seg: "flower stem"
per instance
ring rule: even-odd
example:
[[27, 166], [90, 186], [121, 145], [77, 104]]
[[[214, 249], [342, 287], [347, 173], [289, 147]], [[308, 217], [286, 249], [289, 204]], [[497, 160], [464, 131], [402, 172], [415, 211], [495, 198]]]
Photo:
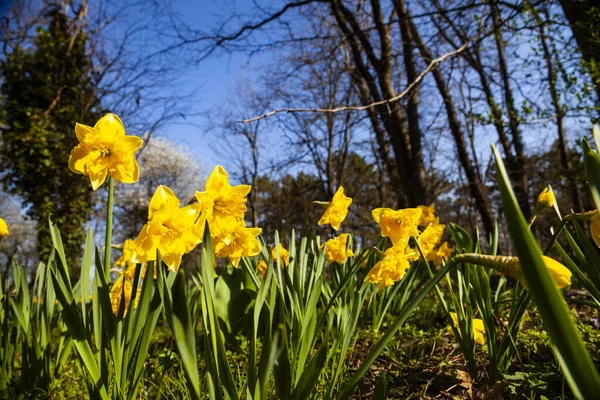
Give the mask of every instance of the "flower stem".
[[104, 262], [105, 274], [107, 277], [110, 273], [111, 254], [112, 236], [112, 223], [113, 213], [114, 191], [114, 179], [111, 177], [109, 177], [109, 187], [107, 207], [106, 229], [105, 240], [105, 253]]

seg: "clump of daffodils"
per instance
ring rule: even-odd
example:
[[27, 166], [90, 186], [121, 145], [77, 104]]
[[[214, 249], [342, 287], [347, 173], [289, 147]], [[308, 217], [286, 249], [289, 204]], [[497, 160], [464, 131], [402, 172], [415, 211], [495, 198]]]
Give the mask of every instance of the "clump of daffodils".
[[241, 257], [253, 256], [259, 254], [261, 247], [257, 237], [261, 232], [261, 228], [247, 227], [244, 218], [244, 214], [246, 210], [246, 196], [251, 189], [250, 185], [241, 185], [233, 186], [229, 184], [228, 174], [222, 166], [218, 165], [214, 169], [207, 180], [205, 191], [197, 191], [195, 194], [200, 211], [208, 223], [213, 243], [213, 250], [216, 257], [228, 258], [233, 265], [237, 267]]
[[377, 208], [372, 211], [372, 217], [380, 226], [382, 236], [390, 238], [392, 246], [383, 253], [383, 258], [371, 269], [364, 281], [379, 284], [380, 288], [393, 285], [405, 276], [411, 262], [419, 258], [418, 249], [409, 246], [409, 237], [416, 237], [419, 246], [426, 260], [431, 262], [442, 263], [443, 259], [450, 258], [452, 251], [446, 242], [437, 247], [443, 235], [445, 225], [439, 223], [439, 219], [435, 214], [434, 205], [398, 210], [394, 210], [387, 208]]

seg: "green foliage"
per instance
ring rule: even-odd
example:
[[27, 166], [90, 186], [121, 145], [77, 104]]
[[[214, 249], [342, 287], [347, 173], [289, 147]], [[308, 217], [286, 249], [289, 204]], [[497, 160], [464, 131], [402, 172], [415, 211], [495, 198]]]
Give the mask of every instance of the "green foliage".
[[[85, 33], [77, 27], [77, 22], [64, 14], [58, 6], [46, 15], [47, 26], [37, 28], [32, 44], [15, 48], [0, 65], [0, 70], [4, 79], [1, 87], [2, 101], [0, 112], [0, 122], [4, 125], [0, 147], [0, 177], [6, 189], [22, 198], [29, 215], [37, 221], [38, 235], [38, 252], [41, 260], [46, 260], [52, 248], [47, 221], [49, 214], [60, 227], [70, 265], [75, 266], [80, 254], [84, 235], [83, 225], [87, 220], [92, 207], [90, 185], [83, 176], [74, 174], [67, 169], [70, 150], [78, 143], [73, 129], [75, 121], [90, 123], [98, 118], [98, 102], [94, 82], [92, 65], [86, 52], [87, 39]], [[75, 275], [76, 269], [70, 272]]]

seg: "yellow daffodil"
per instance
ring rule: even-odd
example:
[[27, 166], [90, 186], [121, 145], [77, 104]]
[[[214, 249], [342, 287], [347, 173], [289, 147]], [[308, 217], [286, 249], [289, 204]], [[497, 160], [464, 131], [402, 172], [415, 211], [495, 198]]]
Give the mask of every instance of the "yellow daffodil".
[[419, 223], [420, 226], [424, 226], [425, 227], [429, 225], [430, 224], [435, 224], [439, 223], [439, 219], [435, 214], [435, 207], [432, 203], [430, 206], [427, 206], [421, 205], [417, 207], [422, 211]]
[[354, 254], [351, 248], [347, 248], [348, 242], [352, 240], [350, 234], [342, 234], [337, 237], [333, 239], [329, 239], [325, 244], [326, 248], [326, 253], [327, 259], [329, 264], [336, 262], [342, 264], [346, 261], [348, 257], [352, 257]]
[[[460, 258], [458, 262], [464, 262], [484, 266], [495, 270], [503, 274], [511, 276], [518, 279], [526, 289], [528, 286], [525, 280], [521, 265], [518, 257], [502, 256], [496, 256], [477, 254], [460, 254], [454, 257]], [[571, 271], [559, 262], [549, 257], [542, 255], [542, 259], [551, 276], [559, 289], [563, 289], [571, 284]]]
[[79, 143], [70, 153], [69, 162], [69, 167], [71, 171], [89, 176], [93, 190], [97, 190], [103, 183], [108, 175], [123, 183], [133, 183], [139, 180], [139, 166], [133, 154], [143, 145], [143, 140], [136, 136], [126, 136], [123, 124], [117, 115], [108, 113], [103, 117], [92, 127], [76, 123], [75, 130]]
[[554, 193], [549, 186], [543, 189], [543, 190], [538, 197], [536, 207], [536, 212], [538, 212], [545, 208], [549, 208], [554, 206], [555, 201], [555, 197]]
[[591, 222], [590, 223], [590, 230], [592, 238], [597, 246], [600, 247], [600, 214], [596, 213], [592, 218]]
[[410, 266], [410, 261], [414, 256], [414, 251], [407, 247], [403, 246], [395, 245], [386, 250], [383, 257], [369, 272], [365, 278], [365, 282], [379, 284], [380, 288], [393, 285], [398, 281], [403, 278], [407, 270]]
[[447, 242], [444, 242], [438, 249], [430, 253], [430, 260], [427, 261], [432, 261], [437, 264], [441, 265], [443, 261], [444, 258], [446, 261], [450, 259], [453, 251], [453, 249], [449, 247]]
[[261, 260], [257, 265], [257, 269], [260, 279], [263, 279], [267, 271], [268, 266], [265, 260]]
[[[127, 278], [125, 274], [121, 274], [117, 280], [113, 285], [109, 294], [110, 299], [113, 312], [117, 316], [123, 295], [125, 300], [124, 309], [124, 315], [126, 315], [128, 310], [131, 299], [133, 288], [132, 281]], [[141, 284], [137, 289], [134, 307], [137, 307], [141, 291]]]
[[442, 237], [445, 225], [441, 224], [431, 224], [419, 235], [418, 242], [420, 247], [422, 251], [424, 256], [427, 260], [431, 260], [432, 252], [433, 254], [434, 249], [440, 241]]
[[[562, 289], [571, 285], [571, 278], [572, 274], [570, 270], [557, 261], [549, 257], [542, 255], [542, 258], [549, 272], [559, 289]], [[506, 274], [517, 278], [525, 288], [528, 288], [518, 257], [511, 257], [506, 264]]]
[[213, 244], [215, 256], [222, 258], [228, 257], [232, 264], [237, 268], [240, 258], [243, 256], [247, 257], [256, 255], [260, 253], [261, 247], [257, 237], [261, 232], [261, 228], [250, 228], [245, 226], [245, 222], [241, 220], [233, 231], [222, 237], [218, 237]]
[[[474, 341], [478, 344], [483, 345], [485, 344], [485, 329], [484, 324], [482, 319], [473, 318], [471, 322], [474, 337]], [[451, 317], [460, 334], [463, 335], [460, 331], [460, 327], [457, 314], [451, 311]]]
[[[290, 257], [288, 250], [284, 248], [282, 244], [280, 242], [279, 246], [279, 250], [281, 263], [284, 268], [288, 266]], [[277, 259], [277, 252], [275, 247], [273, 247], [271, 251], [272, 259], [273, 257], [273, 262], [276, 263]]]
[[189, 253], [202, 239], [205, 221], [204, 214], [200, 215], [200, 207], [197, 203], [180, 208], [180, 201], [168, 187], [161, 185], [156, 190], [150, 202], [148, 222], [142, 229], [136, 240], [135, 254], [132, 262], [146, 262], [155, 260], [158, 249], [166, 265], [173, 271], [177, 271], [180, 265], [183, 254]]
[[230, 186], [228, 178], [228, 174], [222, 166], [217, 165], [208, 178], [204, 192], [197, 191], [195, 194], [201, 210], [205, 215], [211, 231], [211, 236], [221, 236], [236, 229], [239, 220], [243, 218], [246, 207], [245, 203], [247, 200], [245, 196], [250, 192], [251, 185], [244, 185]]
[[333, 229], [338, 230], [341, 224], [346, 217], [348, 213], [348, 209], [352, 202], [351, 198], [344, 195], [344, 189], [340, 186], [334, 195], [332, 201], [328, 205], [328, 207], [320, 219], [318, 225], [330, 224]]
[[389, 237], [394, 245], [402, 243], [404, 245], [408, 244], [408, 239], [412, 236], [418, 236], [419, 234], [417, 227], [422, 213], [421, 209], [415, 208], [410, 208], [399, 210], [394, 210], [387, 208], [377, 208], [372, 211], [372, 217], [380, 226], [382, 236]]
[[134, 256], [135, 252], [136, 245], [135, 241], [131, 239], [127, 239], [123, 245], [122, 254], [120, 258], [115, 262], [114, 267], [126, 267], [127, 263], [131, 262]]
[[4, 219], [0, 218], [0, 240], [1, 240], [7, 236], [9, 235], [9, 231], [8, 226]]

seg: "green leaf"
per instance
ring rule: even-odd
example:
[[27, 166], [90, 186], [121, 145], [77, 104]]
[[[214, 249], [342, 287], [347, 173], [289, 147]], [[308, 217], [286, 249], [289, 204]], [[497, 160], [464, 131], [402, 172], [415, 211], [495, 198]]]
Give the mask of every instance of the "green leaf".
[[590, 192], [591, 192], [596, 208], [600, 210], [600, 155], [592, 150], [585, 138], [582, 143], [584, 151], [584, 162], [587, 179], [589, 183]]
[[[494, 146], [492, 146], [496, 160], [499, 186], [509, 231], [522, 267], [523, 273], [528, 284], [531, 295], [539, 310], [543, 322], [553, 344], [553, 349], [570, 386], [575, 396], [582, 399], [595, 398], [600, 392], [600, 378], [588, 352], [587, 352], [568, 311], [565, 305], [564, 300], [542, 259], [540, 249], [519, 207], [501, 158]], [[590, 162], [590, 152], [586, 151], [586, 171], [589, 164], [600, 173], [600, 160]]]

